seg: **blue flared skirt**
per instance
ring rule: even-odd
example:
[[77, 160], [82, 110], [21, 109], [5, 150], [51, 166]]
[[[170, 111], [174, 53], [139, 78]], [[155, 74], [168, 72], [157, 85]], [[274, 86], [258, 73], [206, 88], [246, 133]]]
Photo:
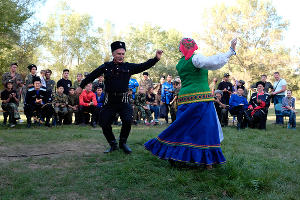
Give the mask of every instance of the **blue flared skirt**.
[[215, 109], [213, 102], [198, 102], [196, 103], [184, 104], [179, 106], [178, 109], [176, 119], [171, 125], [155, 138], [150, 140], [144, 144], [146, 149], [150, 151], [154, 155], [161, 159], [200, 164], [202, 165], [221, 164], [227, 162], [222, 152], [220, 143], [223, 139], [223, 134]]

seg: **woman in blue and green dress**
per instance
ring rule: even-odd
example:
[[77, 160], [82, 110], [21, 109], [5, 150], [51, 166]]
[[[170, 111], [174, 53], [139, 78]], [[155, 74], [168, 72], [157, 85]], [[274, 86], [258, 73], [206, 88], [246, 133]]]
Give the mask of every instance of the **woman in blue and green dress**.
[[221, 142], [223, 139], [223, 133], [213, 104], [214, 100], [208, 84], [208, 70], [217, 70], [224, 66], [228, 61], [231, 56], [236, 54], [235, 51], [237, 40], [235, 39], [231, 41], [231, 46], [228, 52], [206, 57], [200, 54], [194, 54], [198, 47], [194, 40], [189, 38], [183, 38], [180, 43], [179, 49], [183, 56], [179, 61], [176, 68], [182, 82], [182, 86], [178, 98], [178, 109], [176, 119], [171, 125], [155, 138], [152, 139], [145, 143], [145, 148], [158, 158], [168, 160], [173, 164], [174, 161], [188, 163], [194, 163], [200, 165], [206, 165], [206, 169], [211, 169], [213, 164], [221, 164], [226, 162], [221, 149]]

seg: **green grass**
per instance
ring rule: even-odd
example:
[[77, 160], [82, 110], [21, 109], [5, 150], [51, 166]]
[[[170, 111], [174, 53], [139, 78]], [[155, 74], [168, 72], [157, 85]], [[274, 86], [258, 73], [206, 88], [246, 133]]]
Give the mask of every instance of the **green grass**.
[[[143, 144], [148, 140], [158, 135], [166, 126], [153, 127], [135, 126], [134, 125], [128, 142], [133, 151], [132, 155], [126, 155], [120, 151], [107, 155], [102, 153], [107, 145], [100, 128], [94, 129], [89, 127], [67, 126], [55, 128], [35, 127], [27, 130], [24, 125], [19, 125], [13, 129], [0, 127], [0, 199], [122, 199], [170, 199], [174, 200], [181, 199], [299, 199], [300, 193], [300, 148], [300, 133], [299, 129], [295, 131], [269, 124], [266, 131], [248, 129], [239, 132], [233, 127], [223, 128], [225, 138], [222, 144], [222, 150], [227, 160], [226, 164], [219, 166], [210, 171], [199, 168], [172, 168], [167, 161], [159, 160], [144, 149]], [[115, 126], [113, 131], [118, 134], [121, 127]], [[273, 122], [271, 114], [269, 122]], [[34, 155], [36, 156], [23, 157], [27, 155]], [[56, 154], [45, 155], [51, 153]]]

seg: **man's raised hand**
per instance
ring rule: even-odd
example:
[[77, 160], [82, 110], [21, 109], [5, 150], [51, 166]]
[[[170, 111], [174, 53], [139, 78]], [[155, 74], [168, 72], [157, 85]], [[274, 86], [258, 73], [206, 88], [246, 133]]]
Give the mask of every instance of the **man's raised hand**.
[[231, 48], [235, 51], [236, 46], [237, 42], [237, 38], [234, 38], [231, 42]]
[[163, 52], [162, 50], [157, 50], [156, 53], [156, 57], [159, 61], [160, 60]]

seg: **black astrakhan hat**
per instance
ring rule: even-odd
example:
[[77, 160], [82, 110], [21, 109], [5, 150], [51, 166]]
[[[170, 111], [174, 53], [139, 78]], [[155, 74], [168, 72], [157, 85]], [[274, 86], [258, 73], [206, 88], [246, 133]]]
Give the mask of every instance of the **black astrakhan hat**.
[[120, 48], [123, 48], [126, 52], [126, 47], [124, 42], [118, 41], [116, 41], [112, 43], [111, 46], [111, 50], [112, 52]]
[[32, 83], [33, 83], [37, 81], [41, 82], [41, 80], [39, 76], [35, 76], [34, 78], [33, 76]]
[[256, 83], [256, 87], [259, 85], [263, 85], [263, 87], [265, 87], [265, 83], [263, 81], [259, 81]]
[[33, 64], [32, 64], [27, 67], [31, 72], [31, 69], [35, 67], [37, 70], [37, 66]]

